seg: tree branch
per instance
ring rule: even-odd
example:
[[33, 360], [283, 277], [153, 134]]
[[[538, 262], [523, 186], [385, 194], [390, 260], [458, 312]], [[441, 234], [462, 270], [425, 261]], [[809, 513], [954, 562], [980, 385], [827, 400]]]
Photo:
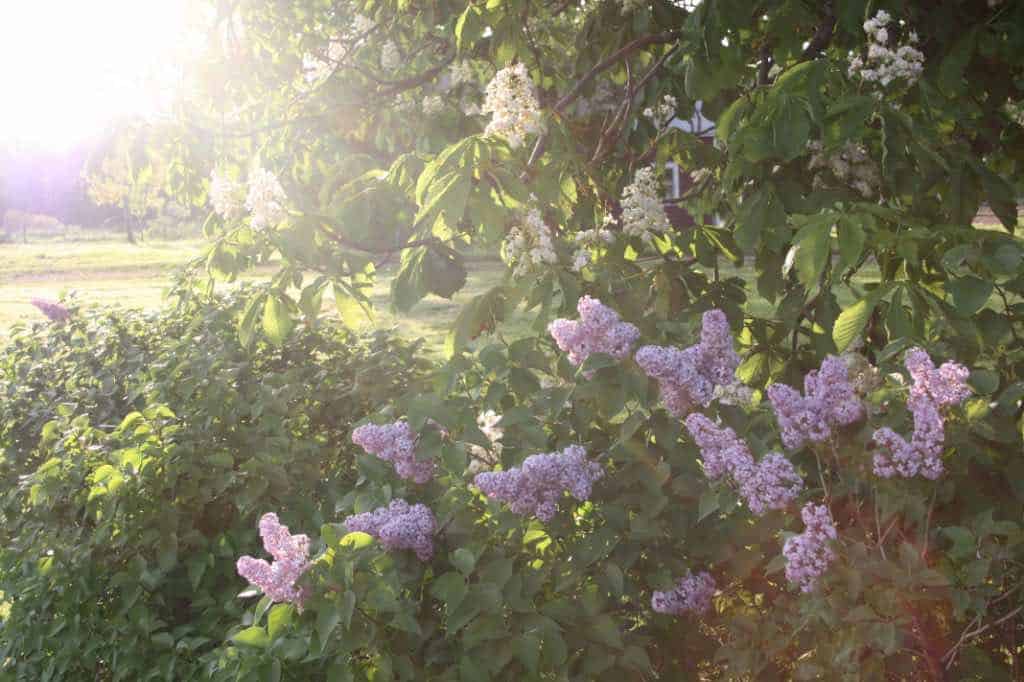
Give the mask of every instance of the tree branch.
[[822, 21], [809, 43], [801, 55], [801, 61], [807, 61], [815, 58], [829, 45], [833, 37], [836, 20], [834, 4], [834, 0], [824, 0], [822, 7], [824, 14]]
[[[556, 113], [561, 113], [573, 102], [577, 99], [586, 85], [597, 75], [615, 64], [647, 46], [672, 42], [681, 37], [681, 31], [669, 31], [645, 36], [631, 41], [611, 55], [594, 66], [574, 85], [572, 89], [556, 102], [552, 109]], [[528, 172], [537, 162], [542, 155], [546, 144], [547, 132], [543, 132], [538, 138], [531, 153], [524, 176], [528, 176]]]

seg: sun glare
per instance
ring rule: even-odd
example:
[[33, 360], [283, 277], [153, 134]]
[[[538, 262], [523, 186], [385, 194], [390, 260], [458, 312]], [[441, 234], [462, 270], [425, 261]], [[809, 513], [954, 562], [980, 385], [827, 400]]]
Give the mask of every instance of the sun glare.
[[176, 64], [181, 63], [187, 24], [186, 0], [60, 0], [50, 3], [10, 0], [0, 4], [0, 146], [61, 150], [85, 142], [118, 118], [130, 115], [152, 116], [165, 106], [175, 85]]

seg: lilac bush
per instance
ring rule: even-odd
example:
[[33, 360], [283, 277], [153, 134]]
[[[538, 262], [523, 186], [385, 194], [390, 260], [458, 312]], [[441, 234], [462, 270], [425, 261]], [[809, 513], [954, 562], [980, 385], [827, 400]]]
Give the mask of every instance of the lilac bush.
[[907, 404], [912, 414], [914, 428], [910, 443], [887, 426], [874, 431], [873, 440], [876, 447], [873, 462], [874, 473], [882, 478], [902, 477], [909, 478], [919, 475], [934, 481], [943, 474], [944, 468], [941, 458], [944, 443], [945, 427], [942, 408], [959, 403], [971, 394], [970, 388], [965, 384], [970, 371], [959, 363], [947, 362], [937, 369], [924, 349], [916, 348], [906, 352], [905, 363], [913, 381]]
[[419, 460], [416, 456], [416, 435], [406, 421], [397, 421], [391, 424], [383, 425], [365, 424], [354, 429], [352, 433], [352, 441], [361, 447], [368, 453], [393, 464], [396, 473], [399, 477], [420, 484], [426, 483], [433, 478], [436, 468], [434, 462], [427, 460]]
[[553, 518], [557, 510], [557, 505], [565, 491], [581, 502], [589, 499], [593, 484], [603, 476], [604, 472], [600, 464], [588, 460], [586, 451], [581, 445], [571, 445], [558, 452], [538, 454], [528, 456], [521, 466], [498, 472], [481, 472], [474, 477], [474, 484], [488, 497], [507, 503], [514, 513], [535, 516], [545, 522]]
[[820, 577], [825, 573], [836, 557], [832, 544], [839, 537], [831, 514], [826, 506], [808, 502], [802, 510], [801, 516], [805, 526], [805, 532], [787, 539], [783, 548], [783, 553], [786, 563], [785, 573], [788, 580], [798, 586], [802, 592], [810, 592], [814, 590]]
[[347, 517], [343, 523], [350, 532], [364, 532], [379, 540], [387, 550], [413, 550], [421, 561], [425, 562], [431, 559], [434, 552], [433, 537], [437, 528], [435, 516], [429, 508], [422, 504], [410, 504], [402, 499], [395, 499], [388, 505], [372, 511]]
[[849, 379], [849, 368], [844, 360], [835, 356], [827, 356], [821, 365], [820, 370], [810, 372], [805, 376], [803, 397], [795, 389], [783, 384], [772, 384], [767, 389], [767, 394], [775, 412], [784, 446], [790, 450], [800, 449], [807, 441], [819, 443], [829, 439], [836, 428], [853, 424], [864, 416], [864, 408]]
[[615, 311], [601, 303], [598, 299], [588, 296], [582, 296], [577, 305], [579, 320], [556, 319], [549, 324], [548, 330], [558, 347], [568, 354], [569, 362], [578, 367], [593, 353], [605, 353], [619, 359], [626, 357], [639, 337], [639, 331], [635, 325], [622, 321]]
[[733, 347], [733, 341], [726, 316], [721, 310], [713, 309], [704, 313], [702, 320], [701, 342], [685, 349], [650, 345], [639, 348], [634, 358], [646, 375], [657, 380], [662, 401], [669, 413], [677, 417], [681, 417], [699, 407], [706, 407], [711, 401], [718, 386], [731, 386], [735, 381], [735, 371], [739, 364], [739, 357]]
[[711, 606], [712, 599], [716, 591], [716, 584], [712, 576], [705, 571], [698, 574], [690, 574], [681, 579], [674, 589], [667, 591], [654, 591], [651, 600], [651, 607], [655, 612], [672, 615], [679, 615], [687, 611], [691, 611], [698, 614], [705, 613]]
[[700, 450], [705, 472], [709, 479], [714, 480], [727, 476], [735, 483], [742, 498], [753, 513], [759, 516], [770, 510], [784, 509], [795, 500], [803, 489], [803, 482], [790, 461], [779, 453], [769, 453], [756, 463], [746, 443], [736, 435], [732, 428], [718, 426], [702, 413], [692, 413], [685, 421], [685, 426]]
[[295, 583], [310, 566], [309, 555], [309, 538], [303, 534], [292, 535], [287, 527], [281, 524], [276, 513], [267, 513], [262, 516], [259, 522], [259, 530], [265, 549], [274, 559], [272, 563], [245, 555], [237, 560], [236, 567], [239, 575], [258, 587], [274, 602], [292, 602], [301, 608], [305, 595], [304, 590]]
[[44, 314], [50, 320], [56, 322], [62, 322], [67, 320], [70, 316], [69, 310], [61, 304], [56, 302], [38, 298], [34, 298], [29, 302]]

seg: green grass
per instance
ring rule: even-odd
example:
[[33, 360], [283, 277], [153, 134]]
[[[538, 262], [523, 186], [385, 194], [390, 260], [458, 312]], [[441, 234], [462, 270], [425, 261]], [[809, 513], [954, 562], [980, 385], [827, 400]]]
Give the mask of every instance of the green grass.
[[[149, 242], [133, 246], [122, 240], [72, 243], [57, 241], [22, 244], [0, 244], [0, 336], [15, 323], [42, 320], [44, 316], [29, 302], [34, 298], [55, 299], [70, 292], [84, 302], [111, 304], [153, 310], [161, 305], [177, 268], [201, 252], [202, 241]], [[406, 339], [423, 337], [433, 352], [439, 352], [452, 322], [463, 304], [501, 281], [502, 269], [498, 263], [470, 264], [467, 285], [451, 301], [433, 296], [423, 300], [407, 315], [394, 314], [389, 310], [392, 272], [383, 271], [369, 294], [374, 305], [373, 320], [365, 320], [364, 328], [393, 328]], [[511, 321], [501, 330], [507, 338], [517, 338], [527, 333], [528, 319], [524, 316]], [[333, 315], [333, 304], [325, 299], [325, 313]], [[255, 274], [242, 280], [258, 278]]]

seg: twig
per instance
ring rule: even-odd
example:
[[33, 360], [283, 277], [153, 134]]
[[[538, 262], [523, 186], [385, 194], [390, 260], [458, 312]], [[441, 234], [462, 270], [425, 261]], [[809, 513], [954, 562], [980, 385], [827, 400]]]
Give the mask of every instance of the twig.
[[[553, 112], [560, 114], [574, 101], [578, 98], [586, 84], [603, 71], [637, 51], [650, 45], [672, 42], [682, 36], [681, 31], [669, 31], [638, 38], [625, 45], [610, 56], [593, 67], [561, 98], [553, 106]], [[547, 131], [538, 137], [527, 163], [527, 170], [533, 167], [542, 155], [546, 145]]]

